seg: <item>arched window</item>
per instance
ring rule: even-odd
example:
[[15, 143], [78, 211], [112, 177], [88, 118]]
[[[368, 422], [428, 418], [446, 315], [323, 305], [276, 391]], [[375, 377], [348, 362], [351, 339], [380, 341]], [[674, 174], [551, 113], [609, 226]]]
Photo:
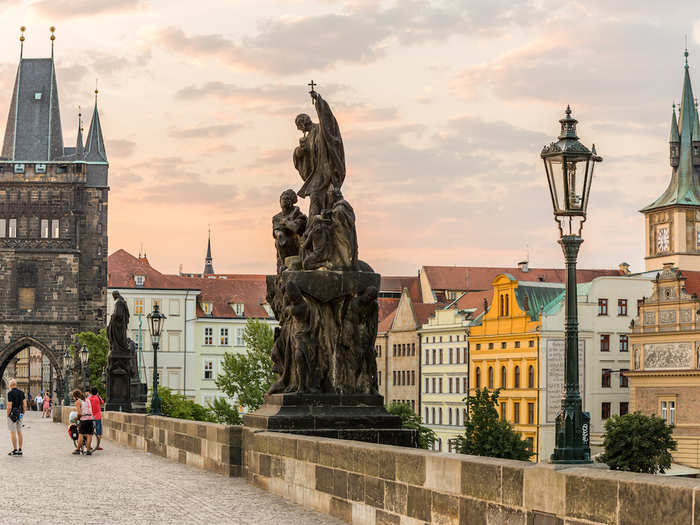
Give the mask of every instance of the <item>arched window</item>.
[[489, 390], [494, 388], [494, 372], [493, 367], [489, 367], [488, 372], [488, 386]]
[[501, 371], [501, 388], [506, 388], [507, 386], [507, 371], [505, 366], [502, 366]]
[[534, 366], [530, 365], [528, 371], [528, 388], [534, 388], [535, 383], [535, 379]]
[[506, 294], [505, 297], [505, 316], [508, 316], [509, 314], [509, 294]]
[[515, 366], [514, 373], [514, 388], [520, 388], [520, 370], [519, 366]]
[[481, 378], [480, 367], [476, 367], [475, 372], [475, 385], [477, 389], [480, 389], [481, 387]]
[[500, 311], [500, 316], [504, 316], [505, 309], [504, 306], [504, 297], [505, 296], [501, 295], [499, 297], [500, 304], [500, 308], [499, 313]]

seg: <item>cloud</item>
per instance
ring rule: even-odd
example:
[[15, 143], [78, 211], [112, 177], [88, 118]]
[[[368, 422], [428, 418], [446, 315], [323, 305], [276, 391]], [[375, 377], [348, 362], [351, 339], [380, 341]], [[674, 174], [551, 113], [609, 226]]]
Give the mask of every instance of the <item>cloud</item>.
[[195, 58], [209, 57], [216, 58], [233, 67], [279, 74], [297, 74], [302, 72], [327, 70], [341, 63], [358, 64], [372, 63], [385, 56], [391, 40], [403, 45], [414, 45], [428, 41], [442, 41], [456, 34], [482, 34], [501, 33], [514, 23], [523, 24], [535, 18], [541, 11], [533, 1], [515, 3], [505, 0], [449, 0], [439, 3], [426, 0], [402, 0], [383, 10], [378, 3], [347, 4], [346, 12], [304, 16], [287, 16], [261, 22], [257, 34], [245, 36], [236, 42], [221, 34], [188, 35], [181, 28], [169, 27], [155, 33], [155, 42], [173, 51]]
[[114, 14], [143, 9], [148, 5], [144, 0], [43, 0], [31, 4], [31, 8], [36, 11], [38, 15], [53, 19], [60, 19], [101, 15], [106, 14]]
[[127, 157], [132, 155], [135, 149], [136, 145], [134, 141], [127, 140], [113, 139], [109, 140], [109, 138], [106, 142], [107, 151], [108, 150], [112, 156], [122, 158]]
[[240, 130], [243, 126], [239, 124], [226, 124], [214, 125], [182, 129], [172, 129], [168, 132], [170, 136], [181, 139], [195, 138], [215, 138], [227, 136]]

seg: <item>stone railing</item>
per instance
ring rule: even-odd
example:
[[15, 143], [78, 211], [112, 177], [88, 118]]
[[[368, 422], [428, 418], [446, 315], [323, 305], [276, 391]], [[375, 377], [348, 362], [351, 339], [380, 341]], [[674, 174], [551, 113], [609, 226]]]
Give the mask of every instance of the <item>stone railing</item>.
[[[175, 461], [228, 476], [241, 476], [241, 441], [242, 427], [217, 424], [146, 415], [117, 412], [103, 412], [103, 434], [105, 439], [114, 441], [128, 447], [162, 456]], [[74, 407], [54, 407], [53, 421], [67, 424], [70, 411]]]
[[256, 433], [244, 428], [244, 470], [248, 479], [259, 487], [352, 524], [386, 525], [403, 523], [557, 525], [569, 524], [606, 525], [641, 524], [700, 525], [700, 511], [694, 509], [700, 499], [700, 480], [671, 478], [611, 471], [594, 468], [559, 468], [551, 465], [433, 452], [389, 446], [267, 432]]

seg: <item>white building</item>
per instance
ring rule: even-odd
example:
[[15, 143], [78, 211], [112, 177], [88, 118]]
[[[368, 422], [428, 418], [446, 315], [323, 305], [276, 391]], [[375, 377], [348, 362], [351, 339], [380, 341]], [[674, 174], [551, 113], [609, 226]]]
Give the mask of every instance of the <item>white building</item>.
[[[605, 420], [612, 416], [626, 413], [629, 406], [629, 393], [626, 379], [620, 372], [629, 368], [629, 347], [628, 336], [631, 321], [637, 316], [637, 303], [643, 298], [651, 294], [652, 284], [648, 275], [597, 277], [591, 282], [578, 285], [579, 346], [582, 351], [579, 355], [581, 392], [584, 410], [591, 414], [591, 446], [593, 454], [600, 452]], [[555, 417], [559, 410], [563, 394], [564, 374], [564, 343], [565, 297], [563, 291], [561, 296], [547, 305], [542, 313], [541, 337], [539, 353], [540, 359], [540, 413], [538, 417], [541, 426], [539, 457], [546, 462], [555, 448]]]

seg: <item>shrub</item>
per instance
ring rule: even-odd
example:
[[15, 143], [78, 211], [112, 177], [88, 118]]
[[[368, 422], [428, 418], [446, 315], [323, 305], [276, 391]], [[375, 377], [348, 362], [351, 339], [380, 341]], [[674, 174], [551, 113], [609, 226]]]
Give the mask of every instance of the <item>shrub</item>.
[[619, 470], [651, 474], [662, 473], [671, 466], [672, 457], [670, 451], [677, 449], [677, 443], [672, 438], [673, 427], [666, 424], [665, 420], [654, 415], [648, 416], [639, 412], [635, 412], [621, 416], [613, 416], [605, 422], [604, 453], [599, 456], [598, 461], [607, 464], [611, 470]]
[[222, 424], [233, 425], [238, 425], [242, 423], [242, 419], [237, 408], [231, 405], [223, 398], [216, 398], [213, 404], [209, 403], [208, 408], [209, 412], [215, 421]]
[[423, 449], [427, 449], [431, 448], [437, 438], [433, 430], [421, 425], [421, 419], [413, 410], [409, 404], [392, 402], [386, 409], [391, 414], [399, 416], [401, 419], [403, 428], [415, 430], [417, 431], [418, 446]]
[[213, 422], [214, 418], [207, 408], [202, 406], [180, 394], [172, 392], [168, 387], [159, 386], [158, 391], [161, 402], [161, 409], [164, 416], [174, 418], [199, 421], [204, 421]]

